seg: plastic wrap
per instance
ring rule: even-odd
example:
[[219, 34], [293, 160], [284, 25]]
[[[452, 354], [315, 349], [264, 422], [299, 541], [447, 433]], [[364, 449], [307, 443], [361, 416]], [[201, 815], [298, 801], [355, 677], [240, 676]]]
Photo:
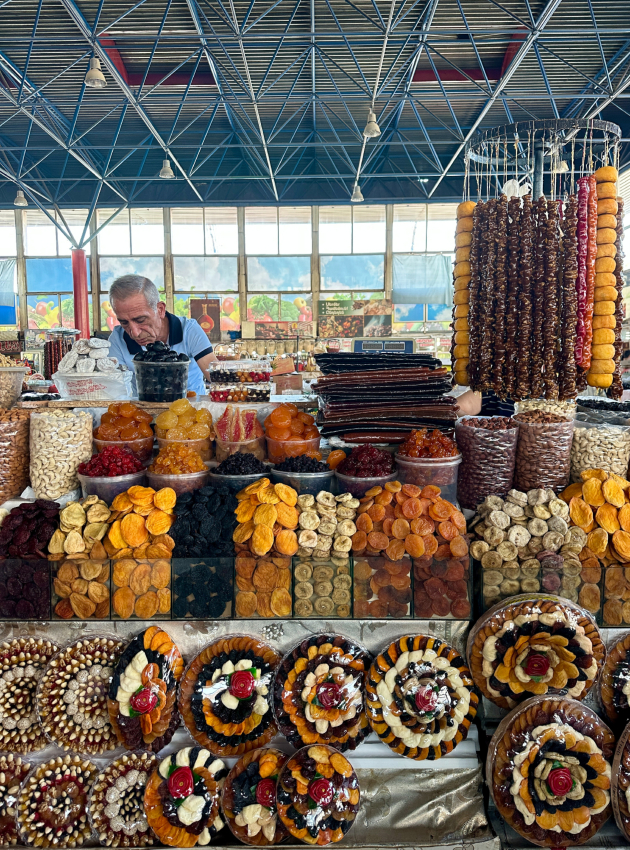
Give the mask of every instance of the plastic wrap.
[[133, 372], [116, 370], [112, 372], [95, 371], [88, 374], [64, 374], [58, 371], [50, 377], [56, 387], [62, 398], [79, 400], [128, 399], [132, 398], [132, 390]]
[[584, 366], [583, 362], [585, 353], [586, 327], [587, 285], [587, 265], [589, 232], [588, 227], [589, 210], [588, 206], [590, 190], [588, 177], [583, 177], [577, 180], [577, 256], [578, 260], [577, 289], [577, 332], [575, 346], [575, 358], [577, 365], [581, 367], [584, 373]]
[[274, 709], [280, 731], [294, 747], [298, 747], [305, 742], [327, 744], [340, 751], [354, 750], [369, 732], [364, 703], [364, 676], [372, 660], [370, 653], [363, 647], [339, 635], [331, 634], [318, 634], [305, 639], [284, 657], [276, 673], [273, 687]]
[[[307, 843], [321, 846], [341, 841], [352, 826], [360, 806], [360, 790], [357, 775], [347, 759], [331, 747], [319, 745], [304, 748], [290, 758], [282, 770], [278, 781], [277, 802], [279, 817], [291, 836]], [[302, 787], [306, 787], [306, 793], [301, 793]]]
[[438, 638], [421, 635], [402, 637], [387, 647], [374, 660], [368, 674], [366, 686], [368, 719], [373, 729], [393, 751], [414, 760], [437, 759], [453, 751], [461, 741], [466, 739], [470, 726], [476, 715], [479, 699], [466, 663], [458, 651]]
[[143, 805], [144, 793], [149, 774], [157, 767], [158, 759], [154, 754], [145, 752], [126, 753], [110, 762], [97, 776], [90, 792], [88, 813], [91, 825], [97, 834], [100, 845], [110, 847], [142, 847], [151, 846], [154, 842], [153, 834], [149, 829]]
[[51, 409], [41, 413], [32, 413], [30, 419], [30, 481], [37, 498], [54, 500], [78, 487], [77, 469], [81, 463], [89, 460], [92, 456], [92, 430], [93, 422], [90, 414], [82, 411], [73, 412], [61, 409]]
[[287, 759], [287, 755], [272, 747], [250, 751], [240, 759], [232, 769], [225, 781], [222, 794], [222, 809], [228, 825], [233, 835], [243, 843], [256, 846], [269, 846], [279, 843], [288, 837], [287, 830], [278, 816], [276, 801], [276, 788], [279, 774]]
[[567, 600], [550, 595], [532, 594], [517, 596], [496, 605], [484, 614], [472, 628], [468, 638], [467, 653], [468, 662], [475, 684], [487, 698], [503, 708], [511, 708], [533, 695], [565, 693], [571, 698], [583, 699], [594, 683], [605, 658], [605, 647], [593, 616], [584, 609]]
[[584, 844], [594, 836], [611, 814], [610, 793], [614, 737], [611, 731], [593, 710], [574, 700], [539, 696], [513, 710], [499, 725], [491, 741], [486, 762], [486, 778], [494, 803], [505, 822], [531, 843], [545, 847], [564, 847]]
[[144, 809], [149, 826], [160, 841], [167, 846], [189, 848], [198, 844], [202, 846], [208, 845], [213, 837], [224, 826], [220, 813], [220, 798], [222, 783], [228, 772], [223, 762], [202, 749], [187, 747], [164, 758], [150, 776], [144, 792]]
[[29, 484], [29, 426], [30, 411], [18, 409], [12, 410], [0, 410], [0, 504], [20, 495]]
[[271, 691], [274, 672], [281, 658], [274, 649], [256, 638], [243, 635], [234, 635], [207, 645], [190, 663], [183, 674], [178, 703], [179, 711], [189, 732], [198, 744], [216, 755], [227, 756], [240, 755], [263, 746], [278, 732], [271, 709]]
[[619, 732], [630, 722], [630, 633], [626, 633], [608, 647], [606, 659], [602, 669], [598, 684], [600, 702], [606, 716], [613, 729]]
[[100, 755], [117, 748], [118, 741], [109, 721], [107, 706], [107, 694], [113, 675], [114, 668], [124, 648], [124, 641], [112, 635], [91, 634], [67, 645], [52, 658], [40, 681], [37, 692], [37, 712], [42, 729], [49, 740], [64, 750], [89, 755]]
[[183, 672], [183, 662], [180, 652], [167, 633], [158, 626], [151, 626], [136, 637], [127, 645], [116, 666], [108, 695], [108, 711], [110, 720], [120, 743], [129, 750], [146, 749], [157, 753], [169, 743], [179, 723], [179, 718], [176, 708], [176, 689]]
[[0, 756], [0, 774], [2, 778], [2, 799], [3, 813], [0, 819], [0, 846], [5, 847], [17, 845], [17, 829], [15, 814], [17, 806], [19, 787], [33, 765], [17, 756], [9, 754]]
[[578, 243], [577, 236], [578, 218], [578, 203], [576, 195], [571, 195], [566, 205], [563, 226], [563, 235], [562, 248], [563, 258], [561, 292], [562, 290], [562, 317], [560, 330], [562, 339], [559, 374], [559, 396], [561, 400], [571, 399], [575, 397], [577, 391], [576, 378], [577, 374], [575, 350], [578, 312], [577, 280], [578, 274]]
[[518, 358], [516, 368], [516, 387], [514, 395], [515, 399], [527, 398], [531, 391], [531, 363], [533, 319], [533, 260], [534, 238], [535, 231], [533, 206], [531, 196], [527, 194], [523, 199], [521, 218], [519, 283], [518, 344]]
[[527, 421], [533, 413], [518, 414], [515, 418], [519, 425], [514, 482], [515, 487], [525, 491], [536, 488], [549, 488], [559, 491], [568, 484], [570, 472], [570, 456], [574, 425], [573, 421], [549, 421], [555, 414], [541, 414], [537, 421]]
[[473, 510], [489, 495], [494, 494], [504, 497], [512, 486], [514, 473], [518, 435], [518, 424], [513, 420], [503, 417], [462, 417], [457, 422], [455, 428], [456, 441], [462, 454], [462, 473], [458, 480], [457, 497], [462, 507]]
[[625, 478], [627, 474], [630, 457], [630, 427], [617, 426], [604, 424], [593, 424], [576, 420], [571, 449], [571, 482], [581, 481], [580, 473], [585, 469], [598, 468]]

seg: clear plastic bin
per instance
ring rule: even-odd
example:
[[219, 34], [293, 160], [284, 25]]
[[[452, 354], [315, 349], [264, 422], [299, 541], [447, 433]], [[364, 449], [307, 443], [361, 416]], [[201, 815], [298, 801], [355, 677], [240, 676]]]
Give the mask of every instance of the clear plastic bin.
[[245, 475], [222, 475], [214, 472], [210, 472], [210, 482], [214, 487], [226, 486], [230, 489], [237, 492], [258, 480], [265, 477], [266, 473], [260, 473]]
[[209, 439], [171, 440], [157, 437], [158, 449], [166, 448], [171, 445], [185, 445], [197, 452], [205, 463], [213, 458], [213, 450], [212, 441]]
[[11, 408], [16, 403], [22, 392], [22, 384], [25, 377], [29, 370], [25, 367], [4, 367], [0, 368], [0, 407], [6, 409]]
[[265, 438], [261, 437], [247, 441], [239, 442], [226, 441], [216, 438], [216, 460], [220, 463], [232, 454], [240, 453], [245, 454], [252, 454], [260, 460], [264, 460], [266, 455]]
[[184, 493], [199, 489], [208, 483], [209, 472], [205, 471], [192, 473], [186, 473], [177, 475], [173, 474], [158, 474], [147, 470], [146, 475], [148, 481], [148, 485], [156, 490], [168, 487], [172, 488], [178, 496]]
[[134, 360], [133, 364], [135, 372], [139, 400], [153, 402], [170, 402], [186, 397], [188, 386], [188, 376], [190, 361], [157, 362], [147, 361], [139, 361]]
[[344, 475], [335, 469], [335, 475], [337, 479], [340, 493], [347, 492], [351, 493], [355, 498], [362, 498], [369, 489], [375, 486], [383, 486], [387, 482], [396, 480], [398, 473], [394, 472], [389, 475], [363, 478]]
[[317, 495], [321, 490], [336, 493], [336, 484], [334, 470], [318, 473], [302, 473], [282, 471], [275, 469], [270, 469], [271, 479], [273, 483], [283, 483], [295, 489], [298, 494], [308, 494]]
[[146, 482], [146, 474], [145, 469], [141, 471], [125, 475], [109, 477], [93, 476], [83, 475], [77, 472], [77, 476], [81, 485], [83, 498], [91, 495], [95, 495], [110, 505], [115, 497], [121, 493], [126, 492], [129, 487], [138, 485], [144, 486]]
[[147, 437], [126, 441], [122, 440], [110, 441], [98, 439], [93, 431], [93, 439], [94, 447], [98, 453], [102, 452], [108, 447], [117, 447], [121, 448], [125, 446], [131, 449], [141, 461], [146, 462], [152, 458], [154, 437]]
[[310, 451], [319, 451], [321, 437], [314, 438], [307, 440], [291, 440], [281, 441], [266, 437], [268, 458], [271, 463], [281, 463], [286, 457], [295, 457], [303, 455]]
[[399, 481], [404, 484], [413, 484], [422, 488], [428, 485], [438, 486], [441, 490], [441, 497], [453, 504], [458, 505], [457, 498], [458, 468], [462, 461], [462, 456], [447, 458], [419, 458], [409, 459], [396, 455], [395, 458], [398, 470], [397, 475]]

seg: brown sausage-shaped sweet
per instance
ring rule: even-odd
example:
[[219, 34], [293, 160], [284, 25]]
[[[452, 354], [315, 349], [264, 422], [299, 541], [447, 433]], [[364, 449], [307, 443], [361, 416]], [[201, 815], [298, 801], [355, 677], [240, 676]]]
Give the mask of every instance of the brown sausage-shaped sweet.
[[487, 226], [487, 205], [483, 202], [478, 202], [473, 213], [473, 227], [471, 239], [470, 266], [470, 277], [469, 290], [470, 294], [468, 322], [469, 326], [469, 379], [471, 388], [476, 389], [478, 382], [481, 340], [479, 318], [481, 291], [481, 282], [480, 255], [484, 232]]
[[546, 295], [543, 322], [543, 331], [544, 393], [546, 399], [557, 399], [559, 391], [557, 376], [557, 348], [559, 325], [558, 279], [560, 246], [559, 241], [559, 201], [550, 200], [547, 204], [545, 259], [545, 289]]
[[489, 199], [488, 204], [488, 227], [484, 235], [484, 241], [482, 249], [482, 272], [481, 279], [482, 297], [481, 304], [483, 311], [480, 316], [481, 330], [481, 347], [479, 361], [479, 375], [478, 390], [489, 390], [492, 386], [491, 379], [494, 348], [494, 308], [497, 232], [497, 199]]
[[532, 290], [533, 280], [533, 254], [534, 224], [533, 207], [531, 195], [523, 197], [523, 206], [521, 214], [521, 238], [520, 249], [518, 323], [518, 353], [516, 389], [513, 396], [515, 400], [529, 398], [531, 389], [531, 362], [532, 340], [533, 300]]
[[505, 394], [508, 398], [512, 398], [515, 392], [516, 380], [516, 366], [518, 359], [517, 335], [519, 322], [519, 308], [518, 304], [519, 288], [519, 274], [521, 229], [521, 202], [520, 197], [512, 197], [508, 204], [507, 244], [508, 249], [507, 272], [506, 329], [506, 357], [504, 367]]
[[506, 195], [501, 195], [497, 202], [496, 253], [494, 299], [494, 353], [492, 367], [492, 387], [497, 396], [505, 399], [505, 390], [503, 372], [506, 356], [506, 320], [507, 284], [507, 236], [508, 204]]
[[577, 294], [576, 285], [578, 273], [577, 248], [577, 195], [570, 196], [566, 205], [563, 226], [562, 255], [563, 262], [562, 275], [562, 321], [561, 325], [562, 343], [559, 374], [560, 380], [560, 389], [559, 396], [560, 400], [567, 400], [575, 397], [577, 390], [576, 383], [577, 369], [575, 361], [575, 342], [577, 323]]
[[543, 374], [544, 359], [543, 355], [544, 349], [543, 327], [546, 313], [546, 285], [545, 252], [547, 225], [547, 201], [542, 195], [535, 204], [536, 223], [535, 236], [534, 269], [533, 298], [533, 324], [531, 362], [531, 397], [536, 398], [542, 398], [544, 393]]

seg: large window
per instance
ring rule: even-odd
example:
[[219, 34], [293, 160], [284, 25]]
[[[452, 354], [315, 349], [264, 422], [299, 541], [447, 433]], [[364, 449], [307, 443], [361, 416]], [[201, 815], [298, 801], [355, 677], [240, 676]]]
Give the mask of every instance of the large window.
[[[25, 255], [32, 257], [51, 257], [70, 256], [73, 245], [45, 213], [37, 209], [29, 209], [26, 214]], [[49, 215], [65, 229], [69, 229], [77, 244], [82, 241], [88, 210], [62, 210], [61, 213], [51, 210]], [[90, 252], [90, 242], [83, 247], [88, 255]]]
[[238, 229], [236, 208], [184, 208], [186, 209], [171, 209], [171, 226], [172, 254], [177, 255], [238, 255]]
[[[99, 255], [112, 255], [116, 256], [133, 255], [137, 256], [163, 254], [164, 248], [163, 212], [161, 208], [122, 210], [99, 232], [98, 239]], [[112, 215], [114, 210], [100, 210], [98, 214], [98, 224], [100, 228]]]
[[245, 250], [249, 256], [265, 255], [310, 255], [312, 248], [311, 221], [311, 207], [256, 207], [245, 209]]
[[119, 324], [113, 311], [109, 298], [109, 290], [113, 282], [119, 277], [131, 274], [137, 274], [152, 280], [160, 292], [160, 297], [165, 300], [164, 277], [164, 256], [128, 257], [99, 257], [100, 282], [101, 304], [100, 302], [101, 330], [107, 331]]
[[13, 211], [0, 211], [0, 325], [16, 325], [16, 301], [17, 287], [16, 258], [17, 250], [16, 239], [15, 216]]

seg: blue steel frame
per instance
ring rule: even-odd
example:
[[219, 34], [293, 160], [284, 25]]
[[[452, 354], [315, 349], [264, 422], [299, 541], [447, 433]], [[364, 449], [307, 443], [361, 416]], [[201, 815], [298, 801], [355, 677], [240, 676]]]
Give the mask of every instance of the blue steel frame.
[[[627, 28], [600, 25], [610, 0], [581, 0], [592, 25], [573, 26], [571, 13], [563, 15], [562, 0], [522, 0], [520, 12], [495, 0], [393, 0], [371, 0], [360, 5], [352, 0], [189, 0], [178, 10], [171, 0], [138, 0], [119, 14], [109, 0], [38, 0], [26, 12], [19, 0], [0, 1], [0, 207], [11, 207], [16, 187], [58, 224], [72, 244], [80, 246], [90, 239], [88, 224], [77, 241], [63, 219], [62, 207], [110, 207], [218, 204], [348, 203], [354, 184], [360, 184], [366, 201], [455, 200], [461, 193], [466, 143], [488, 126], [530, 118], [601, 117], [616, 121], [630, 135], [630, 113], [623, 105], [630, 94], [630, 41]], [[108, 84], [105, 90], [87, 89], [83, 81], [91, 56], [98, 56]], [[363, 139], [362, 127], [373, 102], [382, 133], [377, 139]], [[156, 177], [164, 157], [170, 160], [176, 179], [167, 182]], [[577, 39], [592, 48], [587, 68], [573, 49]], [[489, 65], [488, 49], [504, 55], [501, 69]], [[58, 36], [60, 14], [69, 34]], [[630, 1], [616, 0], [629, 16]], [[630, 158], [625, 137], [621, 162]], [[467, 47], [456, 59], [453, 44]], [[382, 71], [375, 73], [375, 57], [380, 55]]]

